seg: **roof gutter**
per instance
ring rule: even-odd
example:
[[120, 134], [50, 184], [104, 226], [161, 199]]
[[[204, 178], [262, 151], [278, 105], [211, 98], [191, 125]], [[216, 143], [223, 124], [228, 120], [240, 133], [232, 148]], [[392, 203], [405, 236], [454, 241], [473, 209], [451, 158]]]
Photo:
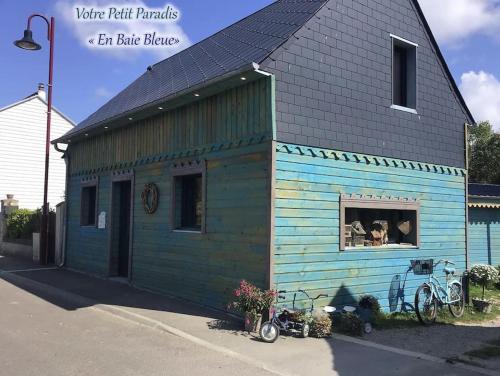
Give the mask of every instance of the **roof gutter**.
[[115, 116], [111, 117], [87, 127], [75, 131], [71, 131], [61, 137], [52, 141], [52, 144], [63, 143], [68, 143], [68, 139], [87, 133], [104, 125], [118, 120], [125, 119], [138, 112], [154, 108], [161, 104], [164, 104], [173, 100], [194, 92], [200, 91], [202, 89], [232, 78], [246, 72], [252, 71], [264, 75], [270, 75], [270, 74], [259, 69], [259, 64], [252, 62], [236, 70], [228, 72], [224, 74], [190, 87], [171, 95], [147, 104], [119, 114]]

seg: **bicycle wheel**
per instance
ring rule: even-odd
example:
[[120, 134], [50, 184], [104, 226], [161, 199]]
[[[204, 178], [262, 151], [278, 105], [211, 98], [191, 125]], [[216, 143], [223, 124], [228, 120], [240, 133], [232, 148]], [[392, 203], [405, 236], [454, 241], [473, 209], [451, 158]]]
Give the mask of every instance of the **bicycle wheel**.
[[455, 282], [450, 286], [450, 300], [459, 300], [456, 302], [448, 305], [450, 313], [455, 317], [458, 318], [462, 316], [464, 312], [465, 306], [464, 296], [462, 287], [459, 283]]
[[262, 340], [267, 343], [273, 343], [278, 339], [280, 331], [279, 327], [274, 323], [270, 321], [264, 322], [261, 326], [259, 333]]
[[300, 332], [300, 337], [303, 338], [307, 338], [309, 335], [310, 329], [310, 325], [307, 323], [303, 323]]
[[433, 298], [432, 292], [430, 288], [427, 284], [422, 284], [417, 290], [415, 296], [415, 310], [418, 318], [421, 323], [425, 325], [431, 324], [436, 321], [438, 305], [437, 300]]

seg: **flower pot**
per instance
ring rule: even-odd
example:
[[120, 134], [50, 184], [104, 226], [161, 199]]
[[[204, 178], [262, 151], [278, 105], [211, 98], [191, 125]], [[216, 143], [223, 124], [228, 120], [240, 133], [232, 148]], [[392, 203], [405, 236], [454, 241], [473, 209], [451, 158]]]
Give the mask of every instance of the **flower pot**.
[[261, 324], [262, 319], [262, 315], [260, 314], [255, 314], [250, 312], [246, 312], [244, 318], [245, 327], [245, 331], [250, 332], [248, 333], [255, 332], [259, 332]]
[[472, 299], [472, 302], [475, 310], [482, 313], [491, 313], [493, 304], [493, 302], [487, 300], [477, 299]]

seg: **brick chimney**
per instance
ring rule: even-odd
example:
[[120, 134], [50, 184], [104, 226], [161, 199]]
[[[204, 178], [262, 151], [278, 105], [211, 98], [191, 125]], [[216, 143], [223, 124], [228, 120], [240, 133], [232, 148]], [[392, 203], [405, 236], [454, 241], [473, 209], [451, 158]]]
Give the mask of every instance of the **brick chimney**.
[[38, 95], [41, 99], [45, 101], [46, 100], [46, 96], [44, 84], [43, 83], [39, 83], [38, 86]]

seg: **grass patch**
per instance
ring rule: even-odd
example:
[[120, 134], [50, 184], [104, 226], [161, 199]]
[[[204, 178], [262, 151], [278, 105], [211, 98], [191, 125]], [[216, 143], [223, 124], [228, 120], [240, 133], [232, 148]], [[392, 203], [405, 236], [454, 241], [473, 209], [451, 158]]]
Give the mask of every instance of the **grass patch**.
[[454, 324], [458, 322], [465, 323], [479, 323], [484, 321], [493, 320], [497, 318], [500, 314], [500, 307], [496, 306], [492, 307], [492, 312], [488, 314], [480, 313], [475, 311], [472, 306], [466, 306], [462, 317], [458, 318], [453, 317], [448, 310], [447, 306], [443, 306], [438, 312], [437, 323], [448, 324]]
[[[485, 290], [485, 299], [489, 300], [493, 300], [498, 304], [500, 304], [500, 289], [493, 287], [490, 288]], [[470, 285], [469, 292], [471, 298], [477, 298], [481, 299], [482, 297], [482, 286], [471, 283]]]
[[[458, 322], [467, 323], [477, 323], [490, 320], [493, 320], [500, 316], [500, 289], [493, 287], [485, 291], [485, 298], [496, 302], [492, 309], [492, 312], [488, 314], [480, 313], [475, 311], [472, 306], [466, 306], [465, 308], [464, 315], [458, 319], [452, 316], [447, 306], [440, 307], [436, 323], [439, 324], [454, 324]], [[382, 313], [375, 323], [376, 328], [382, 330], [386, 329], [405, 328], [409, 328], [421, 325], [420, 324], [415, 313], [403, 313], [398, 312], [390, 314]], [[469, 292], [471, 298], [482, 298], [482, 286], [471, 284]]]
[[375, 323], [375, 327], [380, 330], [391, 329], [411, 328], [412, 327], [421, 326], [415, 313], [410, 313], [396, 312], [389, 314], [382, 313]]

